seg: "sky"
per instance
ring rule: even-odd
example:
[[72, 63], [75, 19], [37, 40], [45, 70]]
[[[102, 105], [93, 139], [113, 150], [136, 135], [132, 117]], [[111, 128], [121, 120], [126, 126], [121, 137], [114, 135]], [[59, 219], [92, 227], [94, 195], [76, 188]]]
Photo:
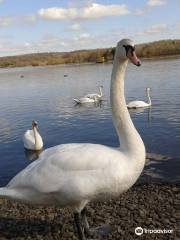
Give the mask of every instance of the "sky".
[[110, 47], [114, 47], [118, 41], [124, 38], [129, 38], [133, 39], [135, 43], [142, 43], [155, 41], [163, 39], [180, 39], [180, 0], [33, 0], [29, 1], [19, 0], [0, 0], [0, 56], [6, 56], [30, 53], [49, 52], [63, 52], [82, 49], [90, 49]]

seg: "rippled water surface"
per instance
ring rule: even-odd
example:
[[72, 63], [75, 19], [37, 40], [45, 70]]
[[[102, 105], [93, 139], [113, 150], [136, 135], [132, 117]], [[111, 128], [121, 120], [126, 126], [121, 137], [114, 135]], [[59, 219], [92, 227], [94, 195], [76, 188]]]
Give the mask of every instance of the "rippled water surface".
[[[0, 185], [4, 185], [18, 172], [24, 167], [29, 164], [33, 156], [25, 152], [23, 147], [22, 138], [25, 131], [31, 128], [31, 123], [33, 119], [38, 120], [40, 131], [44, 141], [44, 149], [61, 143], [80, 142], [87, 142], [98, 143], [116, 147], [118, 144], [118, 139], [111, 120], [111, 111], [109, 99], [109, 89], [112, 66], [111, 64], [98, 65], [65, 66], [16, 68], [10, 69], [0, 69]], [[144, 61], [142, 67], [138, 68], [132, 65], [128, 66], [126, 77], [126, 97], [127, 101], [134, 100], [146, 100], [145, 87], [151, 87], [152, 91], [152, 99], [153, 105], [151, 109], [146, 109], [140, 112], [130, 112], [135, 124], [143, 139], [148, 153], [152, 153], [141, 178], [146, 181], [180, 181], [178, 167], [180, 170], [180, 123], [180, 78], [179, 74], [180, 64], [180, 59], [174, 60]], [[73, 98], [97, 91], [98, 85], [103, 85], [104, 101], [98, 106], [93, 104], [82, 106], [74, 106]], [[69, 76], [64, 77], [65, 73]]]

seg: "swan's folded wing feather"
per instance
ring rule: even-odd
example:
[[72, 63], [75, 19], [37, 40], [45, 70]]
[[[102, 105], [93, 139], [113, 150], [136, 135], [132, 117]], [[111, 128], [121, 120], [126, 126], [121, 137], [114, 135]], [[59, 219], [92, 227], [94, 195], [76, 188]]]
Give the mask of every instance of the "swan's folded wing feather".
[[63, 170], [67, 171], [92, 170], [100, 168], [104, 168], [108, 163], [109, 165], [108, 155], [112, 155], [111, 150], [114, 154], [115, 149], [109, 148], [109, 147], [97, 144], [88, 144], [90, 143], [80, 144], [82, 143], [76, 144], [64, 144], [54, 147], [48, 149], [43, 152], [40, 156], [39, 160], [42, 161], [49, 161], [54, 165]]
[[92, 188], [94, 186], [92, 181], [96, 182], [101, 181], [100, 177], [99, 177], [104, 170], [109, 168], [110, 164], [112, 160], [111, 154], [114, 155], [114, 159], [116, 162], [116, 156], [114, 151], [117, 151], [117, 159], [119, 159], [119, 151], [112, 149], [112, 153], [111, 152], [111, 148], [105, 146], [93, 144], [66, 144], [62, 145], [48, 149], [41, 154], [39, 159], [35, 161], [27, 167], [17, 175], [9, 182], [8, 187], [13, 188], [33, 188], [37, 191], [48, 192], [62, 191], [65, 185], [71, 187], [79, 183], [83, 184], [82, 180], [92, 184]]

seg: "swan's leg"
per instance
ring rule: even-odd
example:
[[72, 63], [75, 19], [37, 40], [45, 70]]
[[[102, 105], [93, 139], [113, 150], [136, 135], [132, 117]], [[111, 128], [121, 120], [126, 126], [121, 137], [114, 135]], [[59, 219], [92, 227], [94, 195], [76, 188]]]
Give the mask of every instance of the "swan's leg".
[[87, 208], [85, 207], [81, 212], [82, 219], [82, 223], [84, 228], [85, 233], [90, 236], [107, 236], [111, 231], [111, 227], [109, 225], [105, 225], [98, 227], [94, 228], [90, 228], [89, 225], [86, 214], [87, 212]]
[[79, 238], [79, 240], [86, 240], [85, 234], [84, 233], [84, 229], [82, 225], [81, 216], [81, 214], [79, 213], [74, 213], [74, 218], [78, 234]]
[[85, 207], [81, 212], [83, 226], [85, 231], [88, 235], [91, 235], [91, 233], [89, 225], [87, 218], [86, 212], [87, 214], [87, 208]]

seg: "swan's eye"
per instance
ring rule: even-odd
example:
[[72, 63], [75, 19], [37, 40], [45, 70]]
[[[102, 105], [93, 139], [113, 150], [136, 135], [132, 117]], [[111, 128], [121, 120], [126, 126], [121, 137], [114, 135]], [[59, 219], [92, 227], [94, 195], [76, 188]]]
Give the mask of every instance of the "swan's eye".
[[124, 49], [125, 47], [126, 53], [126, 57], [129, 51], [130, 51], [133, 56], [133, 52], [135, 51], [135, 47], [131, 45], [123, 45]]

